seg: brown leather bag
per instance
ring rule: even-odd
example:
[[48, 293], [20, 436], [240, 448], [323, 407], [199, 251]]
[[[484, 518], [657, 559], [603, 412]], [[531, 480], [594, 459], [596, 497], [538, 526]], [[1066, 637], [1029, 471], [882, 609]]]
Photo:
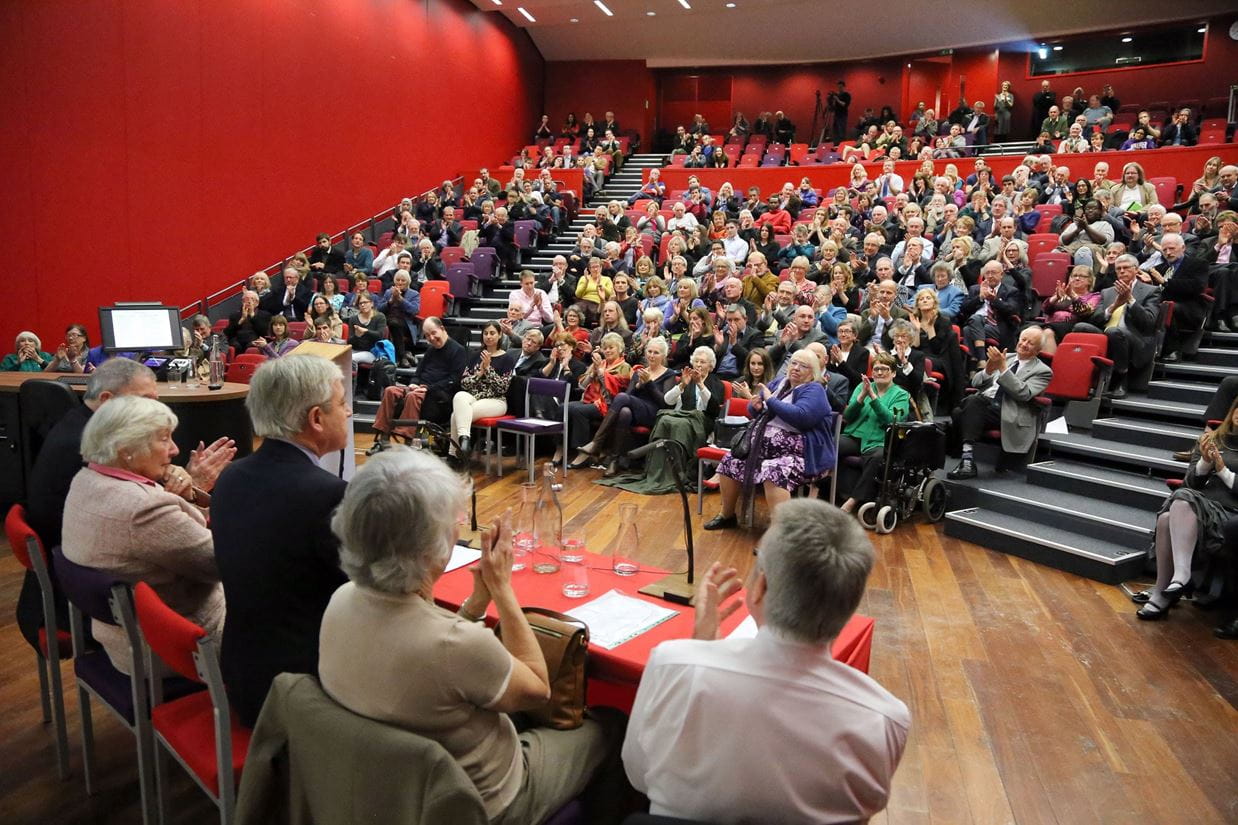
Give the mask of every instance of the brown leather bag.
[[[567, 615], [546, 608], [524, 607], [523, 611], [545, 657], [551, 692], [550, 698], [546, 704], [524, 712], [538, 726], [561, 730], [570, 730], [580, 727], [583, 723], [586, 700], [586, 667], [589, 632], [586, 624]], [[496, 627], [496, 633], [501, 636], [501, 627]]]

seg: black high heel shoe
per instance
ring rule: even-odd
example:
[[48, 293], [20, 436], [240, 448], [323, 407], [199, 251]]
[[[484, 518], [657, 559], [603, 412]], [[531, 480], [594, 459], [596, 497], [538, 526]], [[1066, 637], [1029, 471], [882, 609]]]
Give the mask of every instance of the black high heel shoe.
[[1161, 593], [1169, 602], [1170, 607], [1174, 606], [1181, 598], [1191, 593], [1193, 589], [1189, 583], [1184, 584], [1182, 583], [1171, 582]]
[[1141, 607], [1136, 613], [1138, 619], [1146, 621], [1154, 621], [1163, 620], [1167, 618], [1169, 614], [1169, 606], [1162, 608], [1150, 602]]

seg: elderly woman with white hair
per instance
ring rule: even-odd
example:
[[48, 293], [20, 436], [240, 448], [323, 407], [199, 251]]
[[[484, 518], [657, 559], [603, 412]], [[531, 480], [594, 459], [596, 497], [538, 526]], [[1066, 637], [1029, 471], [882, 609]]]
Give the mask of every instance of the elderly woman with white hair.
[[[206, 524], [210, 496], [194, 486], [188, 471], [170, 462], [180, 453], [172, 438], [178, 419], [164, 403], [140, 396], [119, 396], [100, 406], [92, 415], [82, 435], [81, 456], [88, 463], [73, 479], [66, 501], [61, 543], [65, 557], [78, 564], [101, 570], [123, 581], [148, 583], [170, 607], [214, 634], [222, 629], [225, 612], [224, 596], [214, 555], [212, 535]], [[120, 628], [96, 622], [91, 629], [117, 669], [127, 674], [132, 670], [131, 650]]]
[[[589, 365], [579, 379], [579, 386], [582, 391], [581, 400], [568, 402], [568, 450], [577, 450], [591, 439], [592, 422], [601, 422], [614, 399], [628, 387], [631, 375], [631, 368], [624, 358], [625, 342], [619, 334], [611, 332], [603, 336], [600, 341], [600, 347], [591, 353]], [[556, 463], [563, 457], [556, 454]]]
[[[596, 793], [610, 772], [621, 735], [614, 713], [590, 713], [582, 727], [566, 732], [532, 728], [519, 732], [508, 714], [540, 707], [551, 694], [546, 662], [512, 588], [509, 515], [503, 516], [473, 572], [474, 589], [455, 615], [435, 604], [434, 586], [445, 570], [467, 509], [468, 485], [435, 456], [398, 446], [369, 460], [353, 478], [332, 520], [332, 530], [340, 541], [340, 564], [350, 580], [335, 592], [322, 618], [318, 669], [324, 690], [350, 711], [436, 740], [457, 760], [475, 786], [491, 823], [540, 823], [583, 791], [590, 823], [621, 819], [621, 805], [608, 805]], [[492, 600], [503, 630], [501, 639], [481, 622]]]
[[[707, 346], [695, 348], [688, 365], [681, 370], [677, 383], [671, 386], [663, 396], [663, 403], [667, 408], [657, 413], [649, 437], [649, 442], [668, 441], [682, 449], [679, 454], [684, 469], [713, 431], [715, 422], [724, 401], [725, 391], [722, 382], [714, 372], [717, 362], [714, 350]], [[650, 495], [673, 492], [679, 489], [665, 450], [658, 450], [647, 456], [643, 472], [610, 478], [628, 462], [624, 455], [619, 455], [608, 464], [605, 474], [610, 479], [598, 482], [626, 490]]]
[[747, 443], [747, 455], [731, 453], [719, 466], [722, 499], [720, 512], [703, 526], [706, 531], [737, 527], [741, 493], [747, 501], [758, 485], [762, 485], [767, 505], [771, 511], [787, 500], [797, 488], [830, 472], [835, 465], [836, 451], [830, 404], [821, 380], [821, 363], [813, 352], [806, 348], [792, 354], [785, 377], [755, 387], [748, 411], [753, 421]]
[[22, 331], [16, 336], [14, 353], [6, 354], [0, 364], [0, 371], [37, 372], [43, 371], [53, 362], [53, 356], [42, 350], [41, 339], [32, 331]]

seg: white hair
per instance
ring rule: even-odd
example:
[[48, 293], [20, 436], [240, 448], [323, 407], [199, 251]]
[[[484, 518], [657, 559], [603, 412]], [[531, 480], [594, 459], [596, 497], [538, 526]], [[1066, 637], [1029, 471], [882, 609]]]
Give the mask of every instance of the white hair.
[[335, 384], [343, 380], [339, 368], [324, 358], [311, 355], [292, 355], [266, 361], [253, 374], [245, 403], [250, 415], [256, 435], [291, 440], [305, 428], [310, 411], [315, 407], [325, 407], [330, 404]]
[[116, 465], [119, 456], [145, 455], [150, 452], [152, 439], [162, 431], [172, 432], [177, 424], [177, 416], [162, 402], [140, 396], [120, 396], [99, 407], [91, 416], [82, 435], [81, 454], [85, 461], [111, 466]]
[[331, 529], [340, 541], [339, 555], [342, 569], [354, 583], [386, 593], [407, 594], [422, 588], [431, 573], [445, 565], [454, 543], [456, 518], [468, 501], [468, 483], [430, 452], [395, 446], [368, 460], [350, 482], [342, 500], [331, 519]]
[[695, 359], [698, 355], [703, 358], [709, 363], [711, 372], [716, 366], [717, 360], [716, 355], [711, 347], [703, 346], [698, 346], [693, 352], [691, 357]]

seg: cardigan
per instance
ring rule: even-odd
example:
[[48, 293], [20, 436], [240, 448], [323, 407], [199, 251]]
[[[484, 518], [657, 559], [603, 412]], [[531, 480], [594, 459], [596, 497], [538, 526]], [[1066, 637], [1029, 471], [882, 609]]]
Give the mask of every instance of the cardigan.
[[[833, 442], [833, 436], [831, 411], [825, 388], [817, 382], [807, 382], [794, 388], [788, 400], [772, 396], [764, 402], [773, 415], [798, 431], [804, 439], [804, 453], [803, 457], [805, 477], [813, 478], [835, 466], [836, 446]], [[782, 381], [778, 380], [769, 388], [776, 394], [780, 388]]]

